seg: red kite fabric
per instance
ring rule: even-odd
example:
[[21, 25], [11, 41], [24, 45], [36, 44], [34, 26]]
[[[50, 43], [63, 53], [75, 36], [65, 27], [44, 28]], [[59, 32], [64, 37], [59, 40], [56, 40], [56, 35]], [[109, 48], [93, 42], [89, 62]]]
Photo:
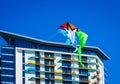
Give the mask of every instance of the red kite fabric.
[[60, 26], [60, 28], [67, 29], [68, 31], [68, 26], [71, 30], [75, 30], [76, 28], [77, 27], [72, 24], [68, 22], [65, 23]]

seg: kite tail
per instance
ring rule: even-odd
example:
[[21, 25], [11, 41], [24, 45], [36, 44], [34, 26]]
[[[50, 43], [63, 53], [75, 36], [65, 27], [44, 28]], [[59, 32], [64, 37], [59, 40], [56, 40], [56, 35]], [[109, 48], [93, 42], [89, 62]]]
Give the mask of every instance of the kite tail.
[[81, 46], [79, 46], [78, 51], [78, 55], [79, 61], [81, 66], [84, 67], [84, 64], [82, 62], [82, 50]]

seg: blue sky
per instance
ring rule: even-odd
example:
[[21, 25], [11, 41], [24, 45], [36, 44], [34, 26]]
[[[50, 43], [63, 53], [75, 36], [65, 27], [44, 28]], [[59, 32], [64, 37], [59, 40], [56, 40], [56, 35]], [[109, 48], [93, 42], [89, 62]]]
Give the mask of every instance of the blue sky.
[[[14, 0], [16, 1], [10, 0], [0, 0], [0, 30], [3, 30], [28, 36], [40, 39], [51, 41], [61, 42], [65, 42], [64, 37], [63, 37], [58, 34], [56, 29], [62, 24], [67, 21], [71, 22], [73, 24], [78, 27], [83, 31], [87, 33], [89, 36], [87, 43], [87, 45], [100, 47], [111, 59], [110, 61], [105, 61], [105, 64], [107, 68], [108, 74], [108, 78], [109, 84], [118, 84], [119, 77], [120, 73], [119, 74], [120, 69], [119, 62], [120, 57], [118, 51], [119, 53], [120, 40], [119, 35], [120, 25], [120, 2], [116, 0]], [[5, 44], [2, 38], [0, 38], [0, 45], [1, 45]]]

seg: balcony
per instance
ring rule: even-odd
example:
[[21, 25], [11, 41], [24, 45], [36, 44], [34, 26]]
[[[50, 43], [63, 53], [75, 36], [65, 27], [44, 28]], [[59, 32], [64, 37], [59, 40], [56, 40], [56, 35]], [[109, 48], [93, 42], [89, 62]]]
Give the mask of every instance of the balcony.
[[27, 64], [34, 65], [37, 63], [34, 61], [28, 61]]
[[41, 77], [31, 77], [30, 76], [29, 81], [35, 81], [35, 79], [41, 79], [41, 80], [46, 78], [43, 76], [39, 76]]
[[97, 75], [96, 77], [99, 82], [101, 79], [101, 77]]
[[53, 64], [48, 63], [50, 64], [45, 64], [45, 66], [51, 66], [55, 67], [57, 65], [55, 64], [57, 63]]
[[53, 57], [49, 56], [50, 57], [44, 56], [39, 57], [37, 56], [31, 56], [27, 59], [31, 60], [35, 60], [37, 58], [38, 59], [43, 58], [44, 59], [55, 60], [56, 58], [57, 57]]
[[51, 78], [51, 80], [57, 80], [62, 81], [63, 79], [64, 78], [60, 77], [55, 76], [55, 78]]
[[31, 56], [27, 59], [31, 60], [35, 60], [36, 58], [39, 59], [39, 57], [37, 56]]
[[74, 62], [78, 62], [78, 59], [74, 58], [64, 58], [66, 59], [62, 59], [62, 61], [67, 61]]
[[82, 60], [83, 63], [88, 63], [87, 60]]
[[37, 63], [34, 61], [28, 61], [26, 64], [26, 66], [35, 65], [44, 65], [44, 63], [43, 62]]
[[51, 60], [55, 60], [56, 58], [57, 57], [52, 57], [48, 56], [50, 57], [43, 56], [40, 58]]
[[32, 82], [29, 84], [41, 84], [43, 83], [37, 82]]
[[80, 75], [75, 73], [77, 72], [72, 71], [74, 72], [63, 73], [65, 72], [61, 73], [63, 74], [70, 75]]
[[96, 80], [94, 80], [94, 84], [98, 84], [98, 81]]
[[97, 71], [99, 69], [94, 69], [91, 67], [77, 67], [65, 66], [59, 66], [62, 67], [67, 68], [78, 69], [82, 69], [94, 71]]
[[57, 74], [61, 74], [64, 73], [60, 70], [55, 70], [55, 73]]
[[[37, 79], [44, 80], [44, 79], [48, 80], [52, 80], [65, 81], [70, 81], [77, 82], [86, 83], [90, 83], [90, 80], [80, 80], [82, 81], [78, 80], [74, 80], [68, 79], [63, 79], [62, 77], [56, 76], [53, 78], [46, 78], [43, 76], [39, 76], [41, 77], [31, 77], [30, 76], [29, 81], [35, 81], [35, 79]], [[36, 84], [36, 82], [32, 82], [31, 84], [34, 83], [32, 84]], [[38, 84], [38, 83], [37, 82], [37, 84]]]
[[88, 80], [83, 80], [80, 82], [85, 83], [90, 83], [92, 81]]
[[98, 70], [97, 73], [98, 74], [101, 72]]
[[45, 79], [45, 77], [43, 76], [38, 77], [41, 79]]

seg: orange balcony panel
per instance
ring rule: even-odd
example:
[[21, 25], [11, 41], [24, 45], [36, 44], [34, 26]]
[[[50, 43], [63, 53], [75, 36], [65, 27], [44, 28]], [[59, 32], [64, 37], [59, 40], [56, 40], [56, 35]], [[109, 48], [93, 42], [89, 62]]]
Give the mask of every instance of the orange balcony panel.
[[36, 84], [36, 82], [32, 82], [31, 84]]
[[98, 83], [98, 81], [96, 80], [94, 80], [94, 83]]
[[56, 66], [56, 64], [49, 64], [46, 66]]
[[78, 62], [78, 59], [72, 58], [71, 61], [74, 62]]
[[48, 57], [42, 56], [41, 58], [47, 59], [54, 60], [57, 58], [55, 57]]
[[45, 79], [45, 77], [44, 76], [40, 76], [40, 79]]
[[96, 71], [93, 75], [94, 76], [96, 77], [97, 75]]

